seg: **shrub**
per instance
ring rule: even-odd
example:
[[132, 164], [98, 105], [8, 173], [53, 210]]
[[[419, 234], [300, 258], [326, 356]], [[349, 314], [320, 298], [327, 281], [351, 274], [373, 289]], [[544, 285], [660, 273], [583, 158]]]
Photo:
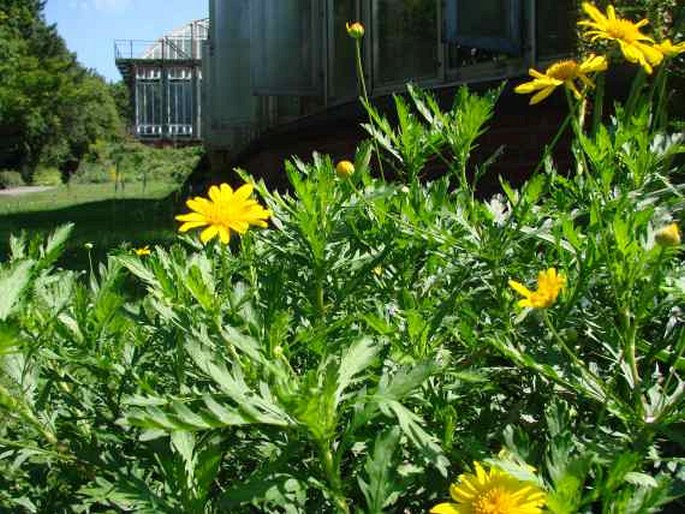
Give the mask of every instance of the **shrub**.
[[170, 148], [155, 148], [132, 142], [123, 145], [104, 142], [100, 142], [93, 146], [89, 155], [80, 165], [78, 170], [72, 180], [79, 183], [103, 183], [112, 181], [110, 169], [118, 167], [121, 176], [125, 177], [127, 183], [166, 182], [180, 184], [190, 175], [199, 161], [203, 151], [202, 147]]
[[18, 187], [26, 185], [25, 184], [20, 172], [8, 170], [0, 170], [0, 189], [11, 188]]
[[52, 167], [38, 167], [34, 173], [32, 181], [33, 185], [42, 186], [56, 186], [62, 184], [62, 175], [59, 169]]

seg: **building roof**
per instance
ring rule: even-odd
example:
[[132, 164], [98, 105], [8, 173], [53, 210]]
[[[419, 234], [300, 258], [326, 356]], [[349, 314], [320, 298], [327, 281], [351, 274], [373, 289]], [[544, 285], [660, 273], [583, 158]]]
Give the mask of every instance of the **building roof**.
[[208, 39], [209, 25], [209, 19], [205, 18], [192, 21], [169, 32], [153, 43], [148, 46], [141, 54], [138, 58], [145, 59], [201, 59], [201, 45], [192, 43]]

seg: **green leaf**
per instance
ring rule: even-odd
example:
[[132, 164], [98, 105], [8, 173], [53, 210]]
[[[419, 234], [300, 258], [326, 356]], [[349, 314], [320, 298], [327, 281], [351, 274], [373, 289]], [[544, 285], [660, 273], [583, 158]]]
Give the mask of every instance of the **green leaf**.
[[431, 360], [425, 360], [411, 367], [403, 369], [396, 373], [388, 380], [383, 380], [376, 395], [384, 400], [401, 400], [421, 386], [437, 369], [436, 364]]
[[49, 236], [45, 245], [41, 261], [41, 266], [46, 267], [55, 262], [63, 252], [65, 244], [72, 232], [74, 227], [74, 223], [68, 223], [59, 227]]
[[359, 374], [372, 364], [377, 354], [378, 349], [371, 338], [362, 338], [354, 343], [346, 350], [341, 359], [338, 370], [337, 377], [337, 385], [334, 396], [334, 407], [340, 404], [344, 390], [351, 385]]
[[382, 410], [389, 414], [391, 412], [395, 415], [402, 431], [421, 453], [425, 460], [436, 468], [444, 477], [448, 477], [448, 471], [449, 461], [445, 456], [435, 437], [427, 433], [421, 426], [425, 426], [425, 421], [415, 414], [410, 411], [397, 401], [387, 401], [379, 405]]
[[23, 260], [12, 263], [8, 269], [0, 270], [0, 308], [0, 321], [5, 321], [12, 313], [19, 303], [24, 290], [28, 287], [35, 262], [31, 260]]
[[[243, 504], [260, 505], [267, 505], [283, 508], [287, 514], [303, 513], [306, 498], [307, 484], [291, 474], [287, 473], [275, 473], [257, 473], [222, 494], [217, 502], [220, 508], [227, 512]], [[268, 512], [274, 512], [274, 509], [269, 509]]]
[[139, 257], [132, 255], [120, 255], [114, 258], [118, 262], [135, 276], [147, 284], [152, 288], [157, 290], [162, 289], [160, 282], [156, 278], [154, 273], [147, 267]]
[[397, 479], [397, 470], [398, 462], [394, 457], [400, 438], [401, 432], [399, 428], [395, 426], [380, 433], [375, 440], [373, 453], [367, 457], [364, 467], [366, 474], [366, 480], [360, 475], [357, 480], [367, 503], [367, 514], [382, 514], [385, 508], [394, 504], [397, 500], [402, 489]]

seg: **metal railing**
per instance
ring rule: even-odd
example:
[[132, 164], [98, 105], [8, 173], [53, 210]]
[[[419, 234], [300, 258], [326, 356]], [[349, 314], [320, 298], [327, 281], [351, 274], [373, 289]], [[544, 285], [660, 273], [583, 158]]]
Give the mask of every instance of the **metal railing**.
[[202, 40], [193, 38], [169, 37], [165, 37], [155, 41], [145, 40], [114, 40], [114, 47], [115, 60], [135, 59], [150, 60], [197, 60], [201, 59], [202, 49]]

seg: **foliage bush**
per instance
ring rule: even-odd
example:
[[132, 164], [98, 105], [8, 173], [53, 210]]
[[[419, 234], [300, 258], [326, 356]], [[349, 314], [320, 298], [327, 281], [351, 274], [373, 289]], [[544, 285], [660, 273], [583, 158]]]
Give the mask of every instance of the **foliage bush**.
[[21, 173], [15, 171], [7, 170], [0, 170], [0, 189], [18, 187], [25, 185]]
[[32, 184], [39, 186], [56, 186], [62, 184], [62, 175], [59, 169], [52, 167], [42, 166], [37, 168], [33, 176]]
[[[682, 428], [685, 411], [684, 263], [678, 226], [685, 213], [685, 186], [671, 181], [685, 147], [641, 90], [604, 123], [569, 93], [569, 115], [559, 131], [573, 130], [573, 162], [569, 170], [557, 169], [552, 147], [519, 191], [501, 179], [503, 193], [481, 201], [474, 191], [488, 164], [469, 169], [471, 152], [495, 111], [497, 92], [479, 95], [460, 89], [452, 109], [443, 112], [430, 94], [411, 86], [406, 97], [396, 97], [396, 127], [367, 103], [371, 141], [361, 144], [351, 162], [336, 166], [326, 155], [285, 163], [289, 192], [272, 191], [239, 169], [269, 210], [270, 226], [263, 230], [248, 228], [266, 215], [249, 197], [251, 189], [210, 188], [208, 199], [191, 198], [183, 226], [239, 233], [227, 245], [186, 236], [170, 247], [115, 252], [83, 273], [54, 268], [71, 227], [62, 227], [45, 241], [12, 238], [11, 257], [0, 268], [0, 436], [0, 507], [14, 512], [227, 512], [342, 513], [423, 512], [448, 498], [448, 486], [460, 472], [485, 466], [502, 475], [509, 488], [545, 490], [547, 511], [556, 514], [679, 512], [685, 490]], [[446, 173], [435, 181], [422, 181], [425, 164], [436, 159], [445, 164]], [[500, 488], [478, 498], [502, 505]], [[571, 89], [569, 83], [548, 81], [552, 88]], [[384, 170], [393, 172], [395, 183], [382, 178]]]
[[203, 152], [202, 147], [160, 148], [150, 147], [137, 142], [131, 141], [124, 143], [114, 143], [100, 140], [91, 146], [88, 153], [71, 179], [75, 183], [101, 183], [112, 182], [118, 179], [128, 183], [165, 182], [180, 184], [184, 182], [196, 167]]

